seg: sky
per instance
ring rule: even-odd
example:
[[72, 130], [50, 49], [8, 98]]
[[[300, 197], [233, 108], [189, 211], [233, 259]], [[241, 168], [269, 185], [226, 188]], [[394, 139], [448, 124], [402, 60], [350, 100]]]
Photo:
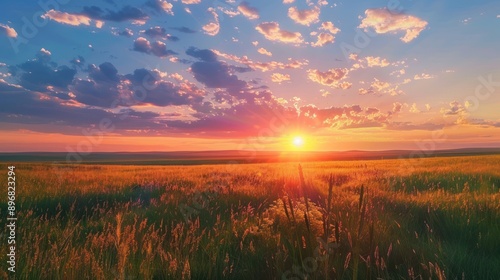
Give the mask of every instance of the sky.
[[470, 147], [499, 147], [500, 140], [500, 1], [384, 1], [280, 0], [258, 1], [220, 0], [156, 0], [130, 1], [22, 0], [4, 2], [0, 11], [0, 152], [41, 151], [77, 152], [81, 154], [108, 151], [245, 150], [315, 150], [321, 151], [405, 149], [430, 152], [434, 150]]

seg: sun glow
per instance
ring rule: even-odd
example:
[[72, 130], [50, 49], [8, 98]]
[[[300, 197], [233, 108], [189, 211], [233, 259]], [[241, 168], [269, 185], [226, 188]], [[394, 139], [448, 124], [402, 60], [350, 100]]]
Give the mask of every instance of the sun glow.
[[300, 136], [296, 136], [294, 137], [292, 142], [295, 147], [299, 148], [303, 146], [304, 144], [304, 139]]

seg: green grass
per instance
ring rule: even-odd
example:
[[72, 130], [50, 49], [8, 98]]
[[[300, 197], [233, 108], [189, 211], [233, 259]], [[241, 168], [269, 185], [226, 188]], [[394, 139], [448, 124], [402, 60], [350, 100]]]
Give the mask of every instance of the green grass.
[[[303, 177], [299, 175], [298, 163], [281, 163], [240, 165], [174, 166], [56, 165], [37, 163], [16, 163], [18, 224], [16, 279], [354, 279], [500, 279], [500, 156], [479, 156], [474, 157], [432, 158], [413, 161], [391, 160], [336, 162], [310, 162], [302, 165]], [[2, 234], [6, 234], [6, 194], [0, 200], [0, 223]], [[6, 182], [7, 165], [0, 165], [2, 182]], [[5, 268], [0, 273], [0, 278], [8, 278]], [[0, 262], [6, 263], [6, 254], [1, 254]]]

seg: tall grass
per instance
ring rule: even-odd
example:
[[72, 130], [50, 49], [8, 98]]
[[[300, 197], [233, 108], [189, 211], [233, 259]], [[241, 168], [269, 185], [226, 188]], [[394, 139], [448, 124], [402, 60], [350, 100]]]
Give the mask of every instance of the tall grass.
[[[286, 163], [242, 165], [227, 171], [221, 166], [133, 166], [16, 164], [18, 182], [17, 279], [378, 279], [500, 279], [500, 175], [499, 156], [432, 158], [422, 160], [413, 170], [401, 169], [399, 160], [348, 162]], [[5, 234], [6, 199], [1, 197], [0, 219], [1, 233]], [[190, 207], [192, 215], [186, 218], [182, 211], [183, 207]], [[7, 279], [6, 270], [0, 270], [0, 278]], [[0, 261], [5, 263], [7, 257], [2, 253]]]

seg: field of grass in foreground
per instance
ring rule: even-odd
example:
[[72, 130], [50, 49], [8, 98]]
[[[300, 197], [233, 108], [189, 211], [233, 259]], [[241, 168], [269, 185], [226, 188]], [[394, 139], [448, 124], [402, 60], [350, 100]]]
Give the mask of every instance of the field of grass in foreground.
[[[395, 160], [327, 162], [290, 163], [190, 166], [149, 166], [16, 164], [16, 206], [18, 211], [16, 279], [378, 279], [500, 279], [500, 156], [472, 156], [413, 160]], [[6, 234], [7, 187], [1, 198], [0, 233]], [[7, 279], [7, 241], [5, 240], [1, 261], [0, 278]], [[2, 182], [7, 182], [7, 164], [0, 166]]]

